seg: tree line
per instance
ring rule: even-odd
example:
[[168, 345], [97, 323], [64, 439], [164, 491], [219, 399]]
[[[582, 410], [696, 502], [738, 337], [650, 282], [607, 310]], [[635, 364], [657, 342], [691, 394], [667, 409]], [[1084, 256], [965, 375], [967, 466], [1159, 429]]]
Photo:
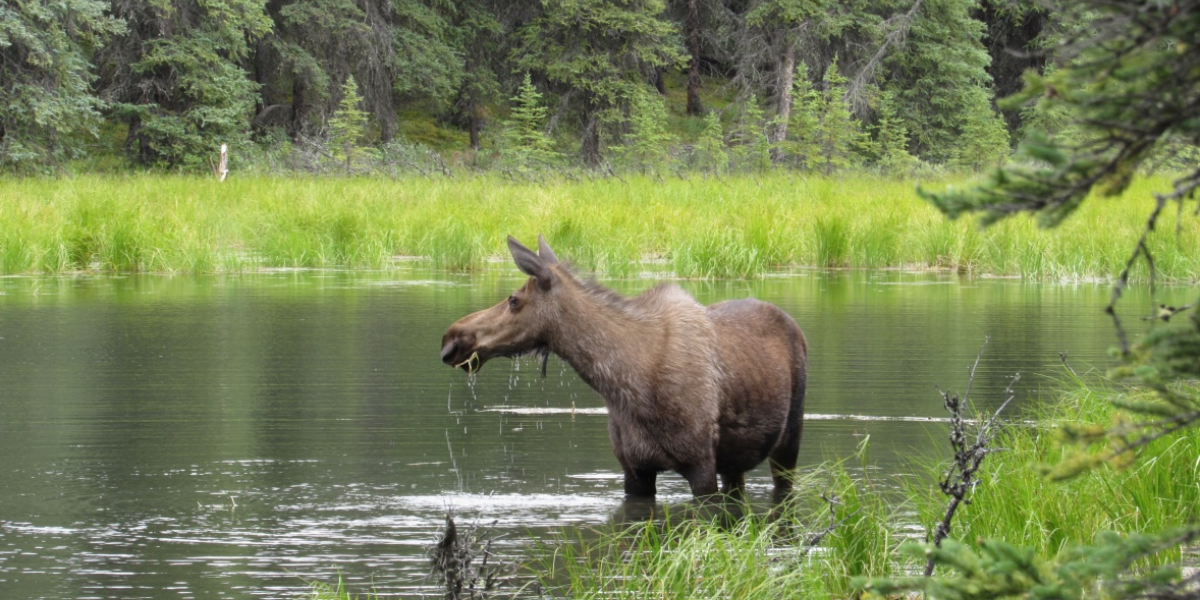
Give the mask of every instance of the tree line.
[[[414, 107], [439, 127], [462, 130], [472, 149], [493, 150], [517, 167], [563, 160], [593, 167], [621, 161], [644, 169], [684, 152], [689, 163], [708, 169], [757, 168], [783, 164], [825, 172], [864, 162], [899, 169], [919, 163], [983, 166], [1006, 156], [1023, 127], [1036, 119], [1043, 128], [1049, 118], [1026, 107], [998, 110], [995, 100], [1021, 88], [1023, 72], [1046, 65], [1048, 41], [1068, 29], [1048, 6], [1023, 0], [543, 0], [19, 0], [0, 5], [0, 161], [12, 168], [44, 169], [79, 156], [100, 130], [121, 132], [125, 154], [134, 164], [183, 169], [200, 167], [222, 142], [236, 149], [274, 141], [316, 144], [350, 166], [353, 148], [384, 148], [398, 140], [402, 109]], [[663, 102], [669, 82], [686, 95], [685, 115], [670, 116]]]

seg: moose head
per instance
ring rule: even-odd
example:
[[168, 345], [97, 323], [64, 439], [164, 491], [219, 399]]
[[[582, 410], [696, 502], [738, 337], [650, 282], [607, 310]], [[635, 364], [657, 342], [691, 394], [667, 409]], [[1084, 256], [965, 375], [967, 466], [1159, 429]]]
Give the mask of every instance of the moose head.
[[558, 306], [557, 284], [563, 275], [558, 271], [560, 263], [543, 236], [539, 235], [537, 253], [525, 247], [512, 236], [508, 236], [509, 249], [518, 268], [530, 277], [526, 283], [501, 302], [490, 308], [473, 313], [454, 323], [442, 337], [441, 359], [444, 363], [473, 373], [494, 356], [511, 357], [529, 353], [547, 354], [551, 326], [560, 313]]

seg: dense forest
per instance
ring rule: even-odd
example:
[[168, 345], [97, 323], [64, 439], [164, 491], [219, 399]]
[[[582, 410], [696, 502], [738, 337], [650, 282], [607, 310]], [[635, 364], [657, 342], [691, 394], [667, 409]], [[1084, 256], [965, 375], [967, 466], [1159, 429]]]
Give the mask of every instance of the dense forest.
[[1022, 0], [463, 0], [18, 0], [0, 5], [0, 161], [9, 171], [52, 171], [90, 151], [122, 155], [121, 165], [204, 170], [220, 144], [229, 144], [235, 159], [284, 148], [291, 167], [310, 168], [374, 160], [415, 161], [421, 156], [502, 168], [573, 164], [587, 167], [653, 169], [667, 162], [711, 171], [788, 167], [826, 172], [859, 165], [902, 170], [924, 165], [982, 166], [998, 162], [1030, 124], [1054, 132], [1056, 115], [1032, 102], [999, 106], [996, 101], [1021, 88], [1023, 73], [1054, 63], [1045, 49], [1077, 23], [1063, 23], [1054, 7]]

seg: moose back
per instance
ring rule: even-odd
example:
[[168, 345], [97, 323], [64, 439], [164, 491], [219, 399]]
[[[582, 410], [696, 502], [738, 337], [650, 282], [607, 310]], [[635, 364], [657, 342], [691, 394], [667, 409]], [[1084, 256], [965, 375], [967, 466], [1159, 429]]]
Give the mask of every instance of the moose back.
[[627, 497], [654, 497], [658, 472], [674, 470], [687, 479], [696, 498], [717, 493], [717, 474], [722, 478], [721, 492], [741, 494], [745, 473], [769, 458], [777, 498], [789, 491], [801, 439], [806, 381], [806, 340], [798, 324], [778, 306], [752, 299], [732, 300], [705, 307], [676, 285], [660, 285], [634, 298], [626, 298], [593, 281], [583, 280], [557, 258], [541, 235], [536, 254], [509, 235], [508, 246], [518, 268], [530, 279], [498, 305], [469, 315], [452, 324], [442, 339], [441, 360], [472, 373], [493, 357], [554, 353], [567, 362], [606, 402], [613, 450], [624, 472], [624, 489]]

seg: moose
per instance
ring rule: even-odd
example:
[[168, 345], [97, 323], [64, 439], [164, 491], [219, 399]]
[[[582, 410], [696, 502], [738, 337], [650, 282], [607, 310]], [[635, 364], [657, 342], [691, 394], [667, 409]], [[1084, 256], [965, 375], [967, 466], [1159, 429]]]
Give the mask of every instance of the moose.
[[801, 439], [807, 372], [807, 341], [793, 317], [774, 305], [754, 299], [724, 301], [705, 307], [677, 285], [663, 284], [628, 299], [592, 280], [582, 280], [566, 263], [561, 263], [540, 234], [536, 253], [509, 236], [507, 245], [518, 268], [530, 279], [498, 305], [469, 315], [452, 324], [442, 338], [441, 360], [472, 374], [493, 357], [554, 353], [568, 363], [606, 402], [612, 448], [624, 472], [624, 491], [628, 500], [653, 498], [658, 472], [672, 470], [685, 477], [695, 498], [705, 499], [718, 493], [717, 476], [721, 475], [721, 492], [736, 497], [744, 492], [745, 473], [769, 458], [776, 500], [790, 492]]

